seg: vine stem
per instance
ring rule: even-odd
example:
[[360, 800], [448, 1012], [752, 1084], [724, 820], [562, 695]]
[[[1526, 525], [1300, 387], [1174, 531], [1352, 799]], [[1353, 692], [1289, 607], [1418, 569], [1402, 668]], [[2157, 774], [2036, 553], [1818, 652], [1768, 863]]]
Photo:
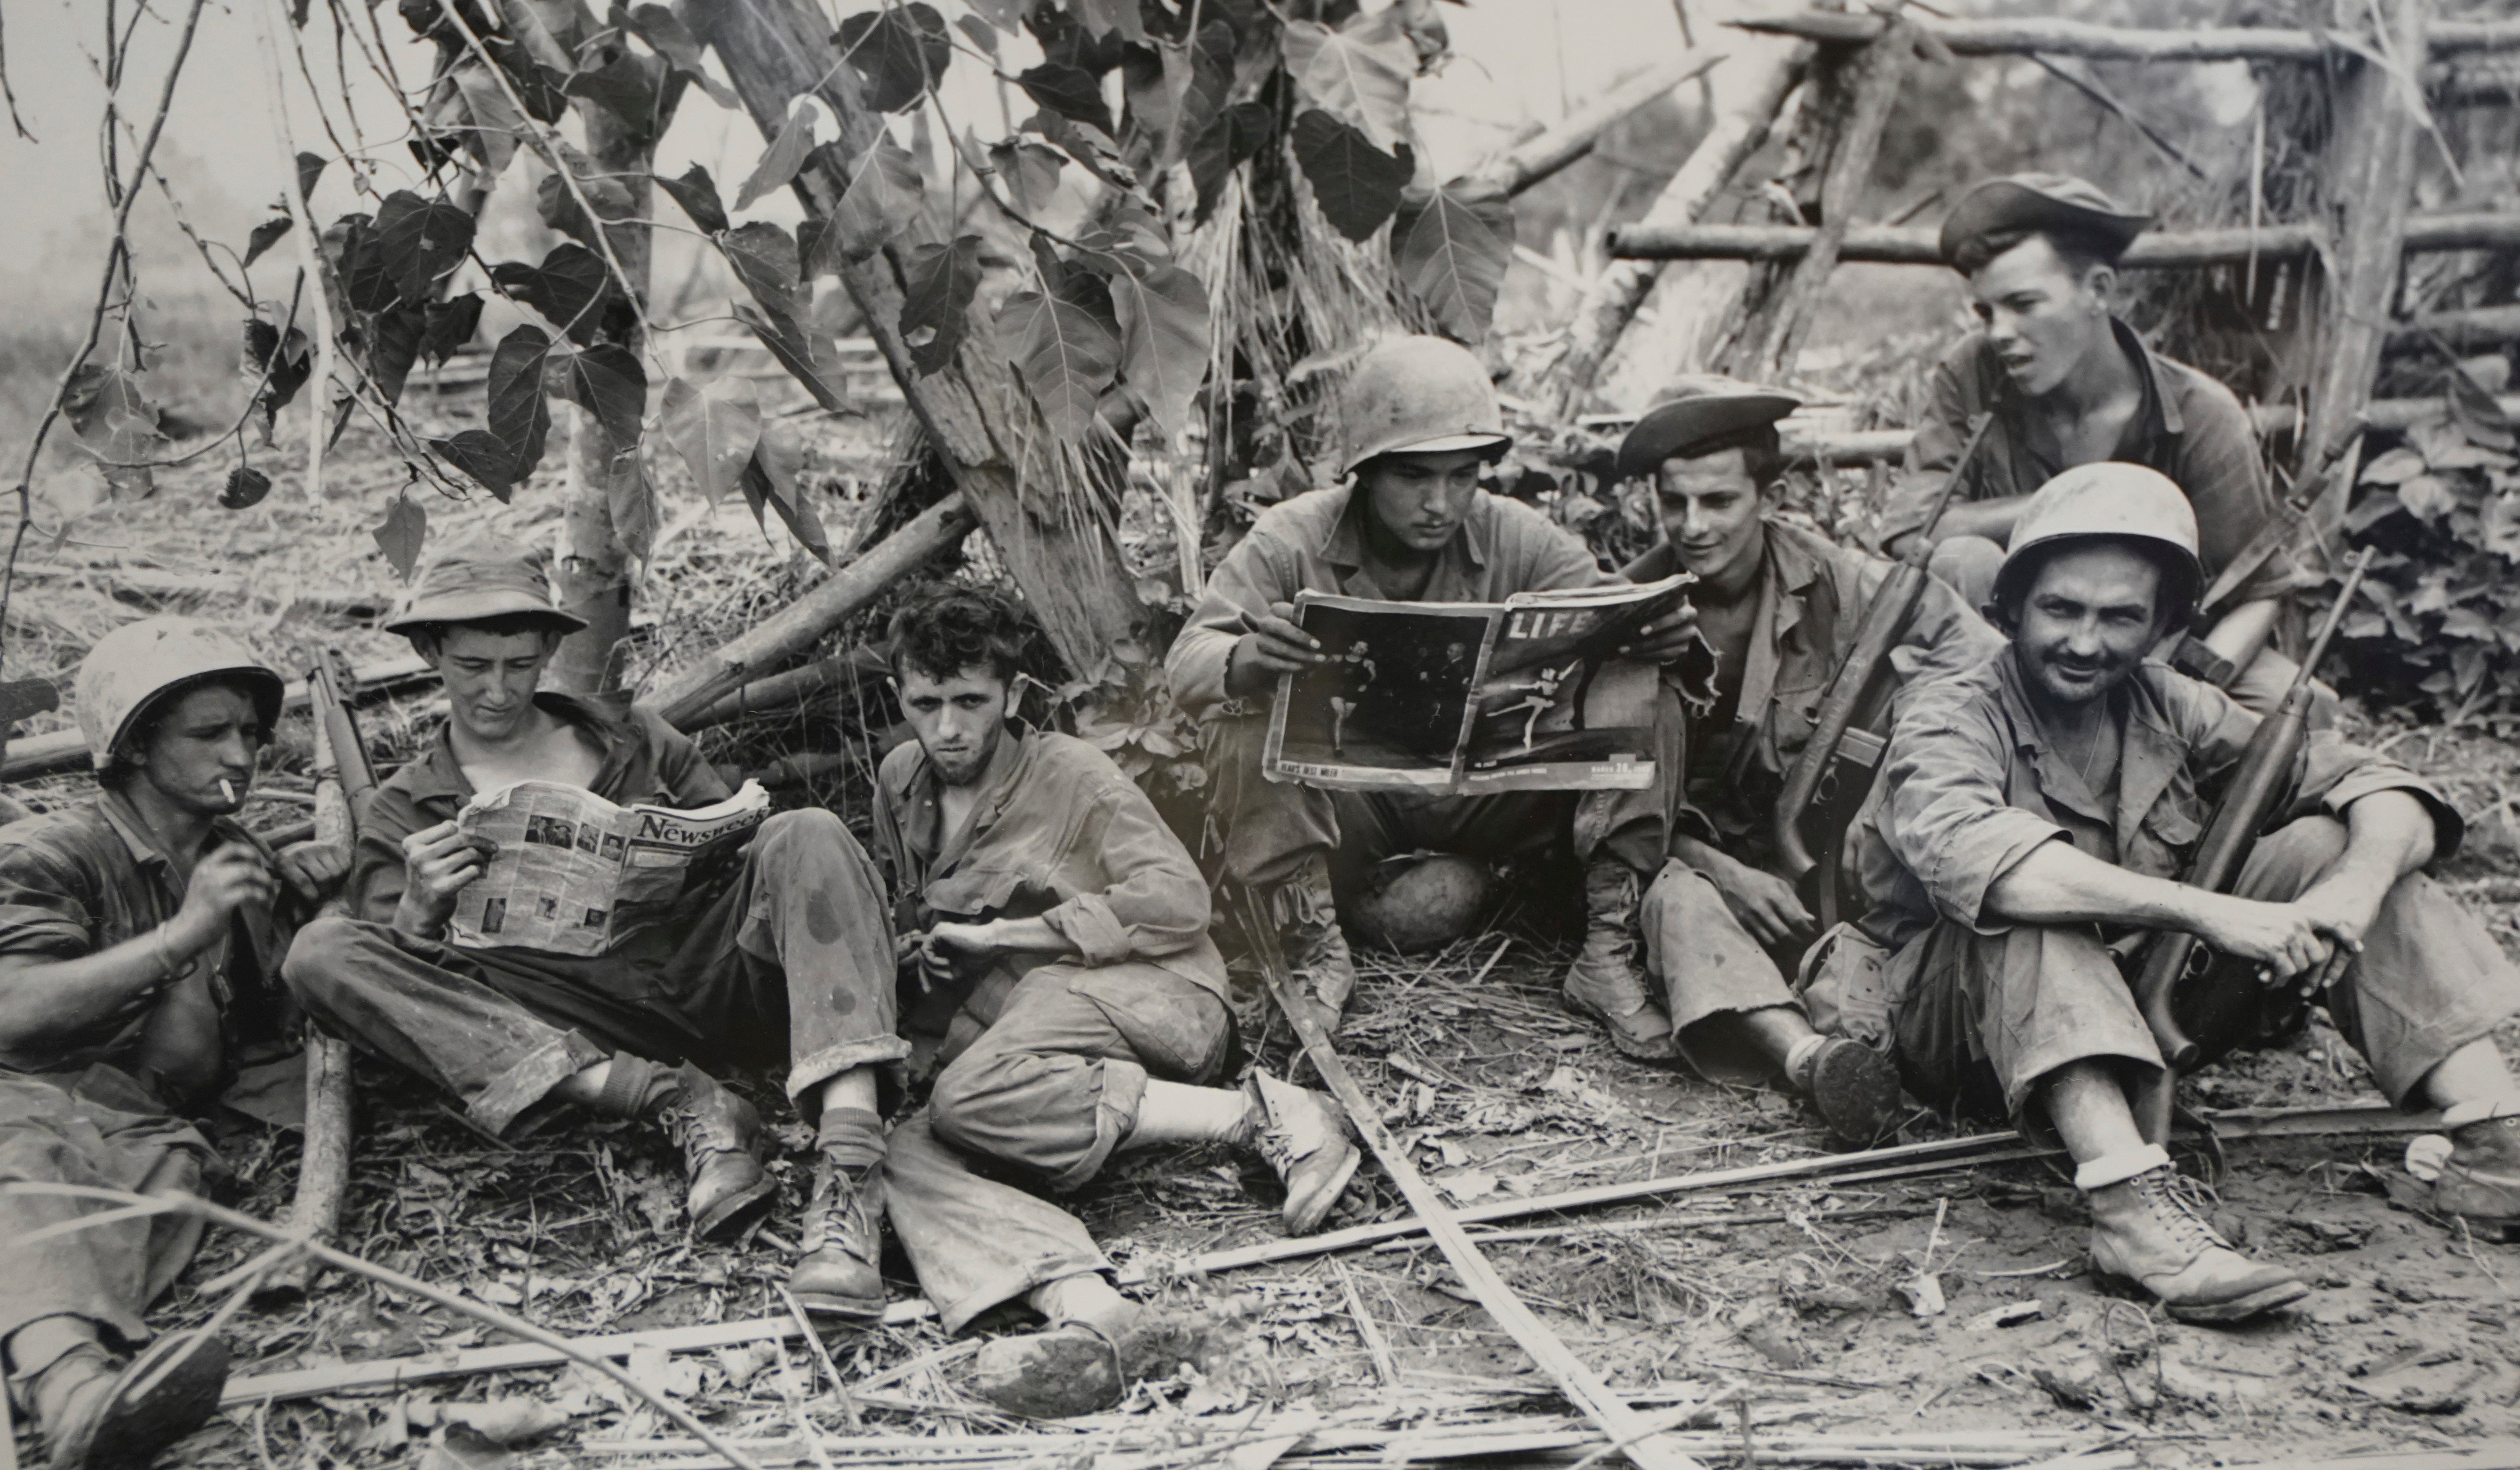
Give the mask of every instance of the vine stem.
[[25, 1194], [99, 1200], [137, 1212], [192, 1215], [210, 1224], [277, 1243], [291, 1245], [327, 1266], [427, 1301], [550, 1350], [619, 1384], [741, 1470], [763, 1470], [759, 1464], [669, 1399], [600, 1354], [589, 1352], [575, 1342], [482, 1302], [465, 1297], [299, 1233], [179, 1191], [145, 1196], [90, 1185], [24, 1181], [0, 1185], [0, 1194]]
[[292, 221], [301, 267], [316, 285], [313, 302], [317, 331], [315, 374], [309, 406], [310, 422], [305, 491], [309, 504], [321, 507], [336, 353], [331, 291], [315, 235], [311, 207], [300, 183], [295, 145], [286, 95], [287, 79], [280, 58], [272, 12], [283, 0], [270, 0], [270, 5], [257, 10], [256, 26], [271, 101], [273, 139], [283, 166], [283, 201]]
[[[155, 114], [134, 166], [131, 185], [120, 189], [108, 259], [82, 344], [61, 375], [47, 408], [30, 441], [14, 491], [21, 516], [10, 542], [5, 566], [0, 566], [0, 665], [4, 665], [7, 646], [6, 620], [20, 556], [32, 523], [31, 480], [50, 430], [61, 416], [68, 388], [97, 347], [112, 299], [117, 271], [128, 255], [127, 232], [130, 213], [141, 193], [147, 169], [169, 113], [176, 85], [185, 66], [206, 0], [192, 0], [175, 53], [169, 64]], [[8, 728], [0, 725], [0, 754], [5, 754]]]

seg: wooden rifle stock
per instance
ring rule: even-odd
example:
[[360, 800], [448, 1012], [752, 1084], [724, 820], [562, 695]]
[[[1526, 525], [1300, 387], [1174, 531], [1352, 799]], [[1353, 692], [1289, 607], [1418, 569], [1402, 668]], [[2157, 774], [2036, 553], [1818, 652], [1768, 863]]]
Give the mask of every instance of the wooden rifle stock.
[[1972, 422], [1970, 435], [1935, 499], [1925, 522], [1871, 600], [1853, 647], [1836, 672], [1819, 711], [1812, 735], [1789, 769], [1774, 815], [1773, 837], [1783, 876], [1799, 884], [1817, 864], [1802, 834], [1802, 820], [1833, 776], [1846, 736], [1861, 716], [1873, 715], [1888, 675], [1889, 655], [1906, 630], [1930, 573], [1925, 568], [1934, 547], [1931, 538], [1987, 435], [1993, 415], [1980, 413]]
[[[2183, 883], [2217, 893], [2228, 892], [2267, 820], [2284, 797], [2306, 738], [2309, 710], [2314, 698], [2313, 675], [2368, 567], [2372, 552], [2366, 548], [2349, 566], [2340, 594], [2308, 649], [2279, 708], [2257, 729], [2202, 838]], [[2164, 930], [2148, 949], [2135, 993], [2163, 1056], [2175, 1071], [2190, 1070], [2201, 1056], [2201, 1047], [2186, 1034], [2175, 1011], [2179, 988], [2191, 971], [2202, 972], [2211, 955], [2193, 933]]]

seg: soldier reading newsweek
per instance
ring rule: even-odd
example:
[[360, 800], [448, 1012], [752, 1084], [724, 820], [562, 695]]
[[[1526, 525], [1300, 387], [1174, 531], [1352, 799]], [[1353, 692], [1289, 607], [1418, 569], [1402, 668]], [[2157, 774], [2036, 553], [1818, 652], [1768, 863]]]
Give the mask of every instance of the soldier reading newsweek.
[[[2138, 1281], [2183, 1320], [2236, 1322], [2302, 1297], [2308, 1289], [2290, 1271], [2244, 1258], [2210, 1225], [2165, 1152], [2137, 1127], [2136, 1094], [2166, 1084], [2162, 1056], [2110, 946], [2146, 929], [2188, 931], [2223, 958], [2200, 983], [2260, 998], [2239, 1035], [2196, 1036], [2208, 1055], [2299, 1022], [2307, 1001], [2322, 1004], [2395, 1104], [2441, 1107], [2454, 1146], [2434, 1189], [2435, 1210], [2498, 1230], [2520, 1217], [2520, 1091], [2489, 1034], [2520, 1006], [2520, 976], [2482, 926], [2422, 871], [2457, 845], [2461, 820], [2429, 782], [2326, 732], [2312, 733], [2273, 828], [2259, 839], [2228, 895], [2182, 883], [2215, 801], [2260, 722], [2224, 692], [2146, 657], [2202, 587], [2193, 512], [2176, 485], [2143, 467], [2100, 463], [2060, 473], [2021, 509], [1991, 600], [2009, 650], [1966, 673], [1918, 688], [1902, 709], [1885, 760], [1885, 793], [1864, 847], [1866, 884], [1878, 906], [1866, 923], [1888, 948], [1889, 1029], [1909, 1090], [1935, 1105], [2007, 1116], [2062, 1137], [2093, 1213], [2092, 1259], [2102, 1270]], [[2311, 997], [2333, 952], [2342, 946], [2348, 961]]]
[[[189, 619], [161, 615], [131, 624], [99, 640], [76, 673], [75, 706], [101, 789], [91, 802], [0, 826], [0, 1184], [71, 1184], [140, 1193], [196, 1192], [218, 1159], [184, 1114], [203, 1109], [232, 1074], [240, 1042], [277, 1036], [275, 970], [291, 925], [347, 869], [347, 853], [307, 843], [276, 855], [235, 823], [283, 704], [283, 678], [224, 635]], [[0, 1189], [0, 1239], [11, 1251], [0, 1276], [0, 1359], [12, 1406], [33, 1424], [56, 1470], [137, 1465], [201, 1425], [218, 1404], [228, 1355], [219, 1340], [194, 1331], [153, 1338], [142, 1314], [184, 1269], [201, 1237], [201, 1222], [176, 1215], [98, 1221], [95, 1201]]]
[[1115, 1151], [1188, 1142], [1226, 1142], [1260, 1152], [1284, 1181], [1282, 1223], [1290, 1234], [1317, 1229], [1359, 1162], [1333, 1102], [1256, 1071], [1242, 1088], [1220, 1087], [1233, 1032], [1224, 960], [1209, 934], [1210, 895], [1199, 869], [1145, 795], [1105, 755], [1070, 735], [1010, 727], [1011, 703], [1030, 628], [1014, 604], [995, 592], [942, 588], [907, 604], [890, 623], [890, 656], [903, 710], [917, 737], [887, 755], [878, 777], [878, 839], [896, 879], [912, 1032], [929, 1038], [944, 1064], [925, 1108], [896, 1128], [885, 1172], [893, 1227], [949, 1332], [994, 1306], [1020, 1298], [1047, 1318], [1046, 1330], [988, 1343], [976, 1362], [974, 1388], [1005, 1409], [1039, 1416], [1106, 1408], [1138, 1377], [1177, 1366], [1178, 1324], [1116, 1294], [1107, 1261], [1072, 1214], [1003, 1176], [1064, 1192], [1093, 1180]]
[[[1479, 471], [1511, 445], [1487, 373], [1469, 351], [1438, 337], [1386, 339], [1360, 358], [1342, 390], [1341, 486], [1300, 495], [1268, 510], [1217, 567], [1200, 604], [1166, 657], [1176, 699], [1202, 722], [1202, 748], [1231, 878], [1271, 893], [1295, 978], [1328, 1026], [1335, 1027], [1357, 978], [1332, 895], [1384, 857], [1419, 849], [1495, 860], [1569, 841], [1585, 866], [1588, 935], [1563, 983], [1568, 1003], [1604, 1021], [1621, 1049], [1660, 1055], [1662, 1026], [1638, 1022], [1651, 1004], [1637, 959], [1636, 909], [1642, 882], [1663, 860], [1663, 790], [1514, 793], [1461, 797], [1327, 789], [1262, 779], [1262, 755], [1276, 681], [1334, 658], [1292, 621], [1294, 597], [1304, 590], [1392, 601], [1499, 601], [1515, 593], [1609, 583], [1582, 543], [1529, 508], [1479, 489]], [[1687, 608], [1649, 624], [1624, 655], [1664, 664], [1696, 646]]]
[[545, 1097], [661, 1127], [681, 1148], [690, 1180], [686, 1210], [696, 1236], [729, 1236], [768, 1206], [774, 1192], [755, 1110], [701, 1069], [700, 1060], [785, 1062], [787, 1095], [819, 1130], [819, 1163], [804, 1250], [789, 1283], [807, 1307], [837, 1312], [879, 1311], [884, 1297], [875, 1266], [878, 1223], [856, 1200], [885, 1145], [877, 1108], [877, 1066], [908, 1054], [895, 1030], [892, 961], [879, 876], [836, 817], [821, 809], [781, 813], [762, 824], [738, 862], [685, 893], [671, 919], [633, 931], [607, 954], [583, 958], [512, 947], [458, 948], [444, 939], [460, 892], [482, 875], [486, 856], [453, 820], [474, 793], [528, 780], [577, 786], [614, 803], [698, 808], [730, 795], [689, 739], [641, 707], [619, 715], [537, 685], [562, 637], [585, 625], [551, 604], [546, 574], [534, 558], [477, 545], [451, 551], [429, 567], [389, 624], [440, 671], [449, 714], [437, 742], [380, 787], [363, 815], [347, 917], [323, 919], [303, 930], [287, 960], [286, 979], [328, 1028], [458, 1094], [474, 1120], [496, 1134]]
[[[1712, 706], [1666, 691], [1659, 714], [1657, 758], [1675, 768], [1668, 861], [1645, 891], [1642, 909], [1646, 969], [1663, 1003], [1638, 1017], [1640, 1034], [1660, 1023], [1671, 1047], [1706, 1076], [1752, 1084], [1778, 1076], [1814, 1102], [1833, 1133], [1868, 1143], [1890, 1124], [1900, 1097], [1896, 1072], [1880, 1054], [1851, 1040], [1820, 1035], [1784, 976], [1818, 934], [1794, 883], [1777, 873], [1771, 822], [1787, 771], [1812, 735], [1817, 712], [1893, 563], [1775, 518], [1785, 471], [1776, 424], [1799, 404], [1789, 395], [1722, 379], [1680, 383], [1632, 427], [1620, 446], [1617, 474], [1653, 479], [1665, 540], [1625, 569], [1639, 583], [1689, 571], [1698, 631], [1715, 654]], [[1947, 587], [1930, 579], [1890, 659], [1902, 686], [1962, 670], [1996, 654], [2002, 641]]]
[[[1983, 182], [1959, 200], [1940, 231], [1942, 257], [1964, 276], [1981, 328], [1958, 342], [1939, 364], [1910, 456], [1911, 470], [1884, 509], [1885, 542], [1894, 555], [1909, 536], [1920, 534], [1936, 490], [1958, 460], [1975, 415], [1993, 415], [1986, 442], [1966, 469], [1954, 502], [1936, 528], [1931, 567], [1976, 607], [1985, 601], [2007, 542], [2032, 491], [2068, 467], [2110, 461], [2143, 465], [2168, 476], [2193, 504], [2205, 575], [2212, 579], [2267, 527], [2274, 513], [2250, 419], [2231, 390], [2202, 372], [2152, 352], [2111, 309], [2118, 260], [2152, 219], [2123, 210], [2095, 186], [2064, 175], [2027, 174]], [[2225, 687], [2243, 706], [2269, 714], [2291, 681], [2294, 663], [2267, 645], [2285, 594], [2312, 579], [2280, 552], [2248, 577], [2200, 634], [2202, 646], [2234, 671]], [[2166, 634], [2174, 649], [2189, 630], [2183, 623]]]

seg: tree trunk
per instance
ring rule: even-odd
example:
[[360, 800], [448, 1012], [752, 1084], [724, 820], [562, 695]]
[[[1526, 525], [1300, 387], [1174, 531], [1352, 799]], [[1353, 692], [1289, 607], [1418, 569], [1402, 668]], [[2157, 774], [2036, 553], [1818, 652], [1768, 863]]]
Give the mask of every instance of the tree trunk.
[[[931, 377], [916, 373], [898, 324], [905, 291], [896, 256], [903, 247], [940, 238], [932, 219], [921, 218], [875, 258], [842, 268], [841, 277], [918, 419], [1063, 659], [1078, 675], [1090, 675], [1113, 647], [1133, 637], [1142, 613], [1107, 517], [1101, 509], [1062, 502], [1060, 488], [1040, 485], [1062, 451], [1024, 395], [985, 321], [975, 321], [954, 363]], [[863, 103], [857, 78], [829, 42], [829, 20], [808, 0], [721, 0], [690, 12], [703, 41], [714, 45], [736, 90], [765, 138], [775, 137], [794, 97], [811, 90], [840, 118], [840, 155], [861, 156], [884, 122]], [[810, 211], [828, 217], [838, 200], [846, 179], [820, 156], [794, 184]]]
[[[616, 649], [629, 631], [632, 601], [631, 556], [614, 517], [614, 507], [647, 492], [639, 445], [617, 445], [593, 415], [571, 404], [572, 424], [561, 547], [555, 569], [561, 607], [587, 621], [588, 627], [565, 638], [551, 667], [555, 683], [571, 692], [594, 693], [617, 682]], [[652, 218], [654, 138], [627, 128], [609, 110], [581, 99], [575, 106], [585, 127], [588, 152], [598, 172], [631, 191], [633, 220]], [[640, 225], [608, 226], [606, 236], [644, 307], [649, 297], [652, 251], [650, 228]], [[633, 325], [632, 339], [621, 343], [635, 354], [642, 350]]]
[[[1714, 77], [1722, 105], [1709, 131], [1643, 217], [1650, 224], [1691, 224], [1718, 197], [1742, 163], [1764, 145], [1778, 111], [1807, 67], [1812, 53], [1808, 45], [1744, 41], [1730, 48], [1733, 59]], [[1579, 305], [1564, 347], [1515, 386], [1524, 396], [1550, 394], [1562, 414], [1583, 409], [1621, 339], [1662, 276], [1662, 262], [1621, 260], [1602, 272]]]

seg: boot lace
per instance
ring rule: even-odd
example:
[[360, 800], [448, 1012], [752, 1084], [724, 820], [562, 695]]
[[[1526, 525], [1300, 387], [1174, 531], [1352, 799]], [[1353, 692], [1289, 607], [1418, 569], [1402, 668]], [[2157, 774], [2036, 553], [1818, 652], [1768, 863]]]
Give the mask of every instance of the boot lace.
[[2230, 1243], [2211, 1223], [2208, 1212], [2216, 1197], [2200, 1182], [2165, 1166], [2136, 1178], [2138, 1192], [2162, 1219], [2173, 1240], [2183, 1248], [2200, 1252], [2212, 1248], [2232, 1249]]
[[836, 1245], [854, 1257], [860, 1254], [855, 1242], [873, 1237], [873, 1225], [869, 1216], [868, 1191], [838, 1167], [826, 1163], [818, 1171], [814, 1191], [808, 1203], [803, 1224], [801, 1250], [809, 1255], [828, 1245]]

